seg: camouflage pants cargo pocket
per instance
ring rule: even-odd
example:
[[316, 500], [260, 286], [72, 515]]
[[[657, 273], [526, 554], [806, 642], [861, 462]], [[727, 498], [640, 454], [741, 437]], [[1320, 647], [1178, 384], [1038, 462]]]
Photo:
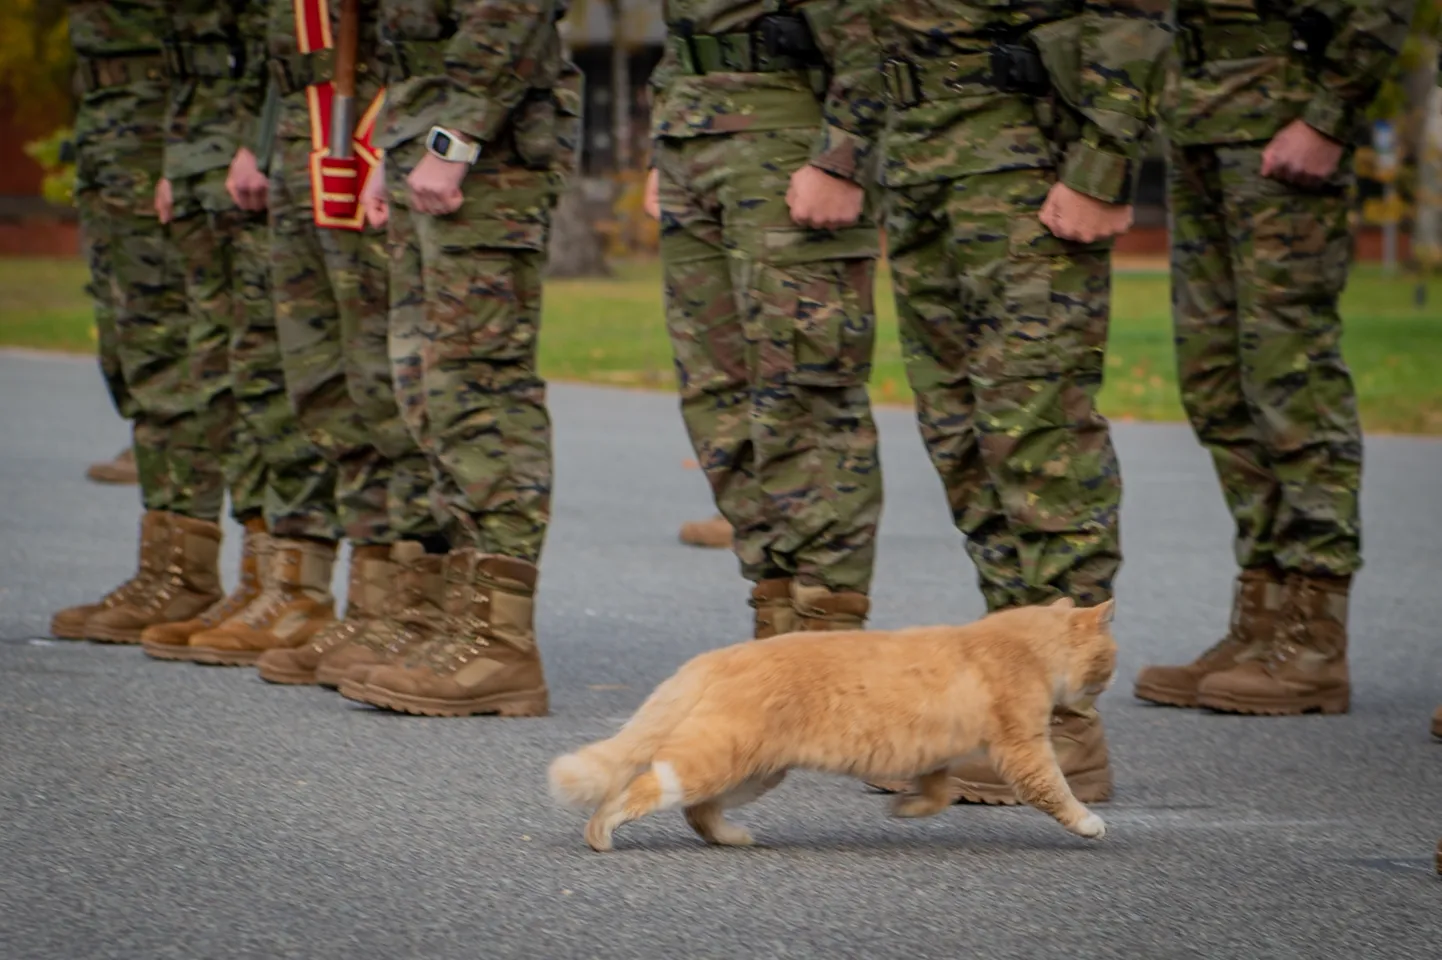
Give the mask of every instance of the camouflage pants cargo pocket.
[[1346, 201], [1353, 180], [1348, 166], [1330, 183], [1317, 190], [1303, 189], [1260, 176], [1262, 144], [1227, 147], [1190, 147], [1173, 150], [1170, 180], [1174, 325], [1182, 399], [1192, 425], [1211, 454], [1236, 526], [1235, 553], [1243, 568], [1273, 563], [1304, 572], [1344, 575], [1360, 567], [1359, 493], [1362, 463], [1362, 441], [1351, 377], [1341, 352], [1342, 323], [1337, 307], [1351, 257]]

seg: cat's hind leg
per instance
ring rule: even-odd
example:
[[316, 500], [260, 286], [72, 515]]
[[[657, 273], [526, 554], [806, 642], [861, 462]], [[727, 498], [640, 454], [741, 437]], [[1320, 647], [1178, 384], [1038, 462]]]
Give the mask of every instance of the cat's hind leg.
[[901, 818], [918, 818], [932, 816], [944, 810], [950, 805], [951, 799], [949, 788], [949, 767], [943, 767], [937, 770], [924, 774], [917, 778], [915, 792], [894, 797], [891, 804], [891, 816]]
[[731, 790], [737, 786], [732, 770], [707, 763], [693, 754], [686, 755], [658, 753], [650, 768], [636, 777], [623, 789], [600, 806], [587, 824], [585, 835], [588, 844], [595, 850], [604, 852], [612, 849], [612, 835], [618, 827], [651, 813], [681, 805], [692, 806], [703, 803]]
[[688, 824], [709, 844], [732, 846], [750, 846], [754, 841], [748, 830], [727, 820], [723, 812], [753, 802], [778, 785], [784, 778], [787, 771], [783, 770], [765, 777], [753, 777], [727, 792], [706, 801], [686, 807], [684, 813]]
[[1090, 839], [1101, 839], [1105, 833], [1104, 821], [1076, 799], [1059, 766], [1047, 732], [1043, 731], [1032, 737], [994, 741], [989, 748], [990, 757], [1003, 779], [1010, 784], [1022, 801], [1052, 816], [1072, 833]]

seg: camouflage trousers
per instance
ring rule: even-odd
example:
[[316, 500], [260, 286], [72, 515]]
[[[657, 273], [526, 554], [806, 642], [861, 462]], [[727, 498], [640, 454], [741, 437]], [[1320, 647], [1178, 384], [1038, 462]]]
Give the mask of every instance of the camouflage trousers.
[[552, 481], [551, 428], [545, 385], [536, 368], [542, 281], [550, 212], [560, 191], [557, 175], [483, 161], [463, 183], [464, 205], [445, 218], [416, 214], [407, 207], [404, 179], [422, 152], [412, 143], [388, 155], [391, 255], [391, 344], [397, 394], [405, 421], [435, 470], [432, 500], [451, 543], [539, 564], [549, 522]]
[[875, 341], [873, 283], [880, 238], [870, 216], [858, 227], [832, 232], [803, 229], [792, 223], [785, 198], [791, 174], [807, 162], [816, 131], [810, 127], [658, 141], [666, 318], [675, 361], [683, 419], [719, 509], [735, 529], [734, 543], [743, 576], [750, 581], [787, 576], [832, 588], [868, 593], [874, 565], [876, 535], [882, 507], [882, 485], [877, 434], [866, 389]]
[[189, 356], [189, 321], [185, 303], [183, 262], [166, 228], [154, 214], [153, 199], [162, 164], [164, 99], [147, 87], [134, 94], [121, 91], [85, 98], [77, 118], [77, 176], [75, 193], [90, 276], [88, 291], [94, 300], [100, 367], [119, 414], [131, 420], [142, 503], [147, 510], [168, 511], [203, 519], [217, 519], [223, 497], [223, 476], [199, 463], [194, 471], [176, 467], [171, 455], [182, 456], [184, 444], [175, 444], [176, 423], [191, 414], [195, 400]]
[[1081, 245], [1056, 239], [1037, 218], [1054, 176], [1047, 170], [1021, 170], [978, 175], [886, 191], [886, 225], [904, 357], [923, 439], [945, 489], [955, 523], [965, 535], [988, 609], [1046, 602], [1065, 595], [1086, 606], [1109, 598], [1121, 560], [1119, 533], [1120, 474], [1107, 423], [1093, 402], [1102, 382], [1110, 296], [1110, 245]]
[[1362, 466], [1362, 438], [1352, 380], [1340, 348], [1342, 326], [1337, 304], [1348, 274], [1351, 241], [1347, 220], [1348, 194], [1353, 180], [1350, 163], [1322, 190], [1304, 190], [1259, 175], [1263, 145], [1175, 147], [1169, 170], [1174, 328], [1182, 399], [1195, 432], [1211, 455], [1236, 527], [1235, 555], [1242, 568], [1274, 564], [1297, 572], [1342, 576], [1361, 567], [1359, 497]]
[[389, 359], [387, 325], [387, 263], [384, 239], [378, 232], [318, 228], [313, 219], [308, 141], [290, 140], [278, 144], [272, 159], [270, 182], [271, 232], [270, 261], [275, 304], [275, 319], [288, 398], [306, 434], [336, 470], [334, 493], [340, 532], [355, 545], [376, 544], [430, 535], [438, 529], [429, 504], [430, 468], [406, 430], [397, 408]]
[[186, 262], [186, 294], [191, 321], [190, 358], [199, 400], [185, 436], [196, 442], [196, 461], [223, 452], [234, 514], [239, 521], [263, 513], [270, 531], [282, 536], [336, 539], [339, 535], [335, 510], [335, 470], [307, 439], [287, 401], [269, 282], [269, 231], [265, 213], [251, 214], [236, 208], [225, 189], [226, 170], [220, 169], [171, 184], [176, 208], [171, 233]]

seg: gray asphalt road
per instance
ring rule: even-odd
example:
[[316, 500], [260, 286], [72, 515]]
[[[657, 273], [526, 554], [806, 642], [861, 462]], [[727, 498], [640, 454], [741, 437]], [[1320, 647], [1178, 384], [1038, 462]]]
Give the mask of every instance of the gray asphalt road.
[[[665, 958], [737, 957], [1442, 958], [1442, 881], [1431, 874], [1430, 854], [1442, 829], [1442, 745], [1429, 742], [1426, 719], [1442, 691], [1442, 442], [1369, 437], [1365, 505], [1367, 565], [1354, 599], [1354, 712], [1342, 718], [1245, 719], [1148, 707], [1129, 697], [1140, 664], [1189, 657], [1222, 630], [1231, 579], [1228, 524], [1209, 467], [1183, 427], [1120, 424], [1116, 431], [1127, 486], [1117, 632], [1125, 651], [1117, 684], [1103, 701], [1118, 781], [1105, 842], [1086, 845], [1031, 809], [958, 808], [920, 823], [886, 819], [883, 799], [848, 780], [800, 775], [739, 816], [766, 846], [749, 850], [706, 849], [674, 814], [649, 818], [618, 835], [618, 852], [602, 856], [583, 847], [579, 815], [554, 808], [544, 793], [544, 765], [557, 753], [612, 730], [686, 656], [746, 635], [744, 589], [729, 554], [688, 549], [675, 542], [677, 524], [710, 509], [700, 474], [681, 468], [688, 450], [671, 397], [573, 387], [553, 390], [559, 472], [538, 623], [552, 686], [553, 716], [535, 720], [428, 720], [380, 714], [319, 690], [269, 687], [248, 670], [155, 663], [134, 649], [41, 640], [52, 609], [98, 595], [129, 574], [138, 512], [135, 489], [87, 485], [83, 467], [124, 442], [91, 362], [0, 353], [0, 958]], [[981, 613], [972, 575], [908, 416], [882, 413], [887, 491], [874, 623], [965, 621]], [[234, 582], [238, 537], [230, 526], [225, 571]]]

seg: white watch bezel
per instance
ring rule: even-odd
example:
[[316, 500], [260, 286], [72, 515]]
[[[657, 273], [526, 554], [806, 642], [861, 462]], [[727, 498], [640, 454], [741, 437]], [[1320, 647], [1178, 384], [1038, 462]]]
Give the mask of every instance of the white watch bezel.
[[[474, 164], [480, 155], [481, 149], [479, 144], [464, 143], [455, 132], [438, 125], [432, 127], [425, 139], [426, 150], [441, 159], [450, 162], [462, 162], [468, 164]], [[449, 139], [449, 147], [444, 153], [436, 149], [432, 144], [438, 134], [443, 135]]]

